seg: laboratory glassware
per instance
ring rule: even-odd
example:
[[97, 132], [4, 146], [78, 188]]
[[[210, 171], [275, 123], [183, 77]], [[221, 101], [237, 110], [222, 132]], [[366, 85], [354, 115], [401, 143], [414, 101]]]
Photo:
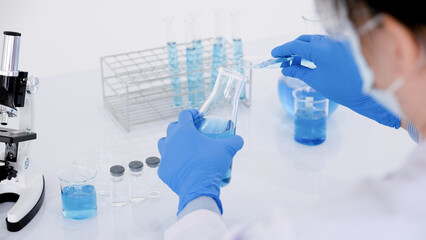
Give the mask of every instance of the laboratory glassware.
[[[209, 137], [217, 139], [222, 139], [230, 136], [235, 135], [239, 98], [243, 87], [246, 80], [246, 76], [234, 70], [230, 69], [219, 68], [218, 75], [215, 85], [212, 92], [206, 101], [199, 110], [199, 115], [195, 121], [195, 125], [200, 132]], [[230, 183], [232, 164], [221, 183], [221, 188]]]
[[197, 99], [198, 103], [203, 103], [205, 100], [205, 91], [204, 93], [205, 87], [204, 71], [203, 58], [203, 47], [200, 30], [200, 13], [198, 12], [191, 12], [191, 14], [190, 14], [194, 21], [193, 30], [194, 33], [192, 42], [195, 49], [195, 53], [197, 65], [197, 80], [198, 78], [197, 87]]
[[309, 87], [301, 87], [293, 91], [294, 102], [295, 122], [294, 120], [295, 125], [294, 138], [296, 142], [306, 145], [318, 145], [324, 142], [326, 138], [326, 124], [328, 112], [329, 100], [316, 91]]
[[179, 57], [177, 47], [176, 39], [173, 27], [173, 23], [174, 19], [173, 17], [165, 17], [164, 20], [166, 27], [167, 50], [168, 56], [168, 65], [170, 73], [170, 82], [173, 94], [173, 102], [175, 106], [182, 106], [181, 86], [181, 82], [179, 72], [180, 74], [179, 65]]
[[96, 169], [85, 166], [73, 164], [59, 171], [58, 176], [60, 181], [62, 204], [62, 209], [63, 215], [67, 218], [77, 220], [87, 219], [95, 216], [97, 212], [97, 201], [95, 185]]
[[[243, 55], [243, 45], [241, 35], [240, 16], [240, 12], [238, 11], [232, 11], [231, 14], [232, 37], [233, 39], [232, 43], [233, 45], [233, 58], [234, 70], [243, 74], [244, 74], [244, 69], [240, 66], [239, 62]], [[241, 99], [245, 99], [246, 97], [246, 89], [244, 85], [241, 93], [240, 98]]]
[[103, 195], [105, 194], [109, 194], [110, 188], [110, 175], [109, 170], [113, 163], [118, 157], [119, 153], [115, 151], [110, 150], [101, 148], [96, 150], [85, 153], [75, 159], [74, 162], [75, 164], [80, 165], [96, 168], [97, 174], [95, 180], [95, 186], [97, 194]]
[[304, 25], [303, 34], [325, 34], [325, 32], [321, 18], [320, 14], [315, 10], [309, 10], [302, 13], [301, 17], [303, 21]]
[[248, 69], [252, 69], [257, 68], [255, 69], [266, 68], [281, 68], [283, 64], [285, 66], [290, 66], [297, 63], [300, 65], [313, 69], [315, 69], [316, 65], [312, 62], [305, 59], [301, 59], [299, 56], [293, 55], [291, 56], [280, 58], [272, 58], [268, 56], [244, 56], [239, 60], [239, 64], [241, 68]]
[[[288, 113], [292, 116], [294, 116], [294, 98], [292, 94], [294, 89], [308, 86], [303, 81], [297, 78], [290, 77], [282, 75], [281, 75], [278, 80], [278, 93], [280, 101], [282, 105], [286, 111]], [[338, 104], [333, 101], [329, 100], [329, 114], [327, 115], [331, 115], [337, 108]]]
[[[174, 106], [173, 99], [174, 95], [170, 85], [170, 73], [168, 65], [168, 55], [166, 43], [159, 47], [105, 56], [101, 58], [102, 93], [105, 108], [113, 115], [115, 120], [126, 130], [129, 131], [139, 124], [177, 117], [181, 110], [189, 108], [187, 84], [187, 74], [185, 73], [186, 59], [186, 43], [177, 43], [179, 59], [180, 74], [182, 94], [182, 105], [178, 107]], [[212, 89], [210, 82], [212, 51], [215, 42], [215, 38], [203, 38], [202, 40], [205, 83], [205, 88], [204, 92], [206, 97], [209, 95]], [[252, 76], [251, 71], [245, 71], [250, 80], [246, 83], [246, 99], [241, 103], [248, 108], [251, 103], [251, 80]], [[225, 41], [228, 56], [232, 55], [232, 42]], [[226, 68], [233, 68], [232, 62], [228, 60]], [[109, 177], [109, 167], [107, 171]]]
[[145, 182], [143, 178], [143, 162], [139, 161], [131, 161], [128, 166], [130, 171], [129, 195], [129, 200], [133, 202], [140, 202], [146, 199], [146, 186]]
[[185, 20], [186, 30], [186, 40], [187, 44], [186, 49], [186, 57], [188, 92], [188, 98], [189, 104], [191, 108], [198, 108], [198, 96], [197, 94], [199, 81], [198, 80], [199, 76], [197, 72], [198, 70], [197, 53], [193, 43], [194, 35], [194, 19], [190, 18]]
[[148, 157], [145, 161], [147, 166], [146, 179], [148, 184], [148, 188], [147, 197], [152, 198], [157, 198], [161, 196], [161, 181], [158, 176], [157, 172], [159, 163], [160, 163], [160, 159], [157, 157]]
[[110, 202], [111, 206], [118, 207], [123, 206], [127, 204], [128, 196], [128, 183], [126, 178], [124, 174], [125, 173], [125, 169], [123, 166], [119, 165], [115, 165], [110, 168], [111, 179]]
[[210, 83], [211, 87], [214, 87], [216, 79], [217, 79], [218, 72], [218, 68], [221, 67], [225, 67], [227, 63], [226, 48], [224, 36], [223, 32], [224, 18], [224, 11], [222, 10], [217, 10], [214, 12], [215, 24], [215, 30], [216, 34], [215, 38], [215, 42], [213, 46], [212, 62], [211, 81]]

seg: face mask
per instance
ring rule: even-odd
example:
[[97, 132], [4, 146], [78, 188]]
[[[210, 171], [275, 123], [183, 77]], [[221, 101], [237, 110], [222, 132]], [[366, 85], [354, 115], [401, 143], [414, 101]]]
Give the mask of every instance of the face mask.
[[[350, 43], [353, 54], [354, 60], [356, 63], [363, 82], [363, 91], [371, 96], [379, 103], [385, 107], [390, 111], [397, 116], [401, 118], [405, 118], [405, 117], [399, 102], [395, 94], [404, 84], [404, 78], [397, 78], [388, 88], [384, 90], [373, 87], [374, 83], [374, 76], [372, 71], [364, 57], [361, 50], [361, 46], [360, 41], [358, 37], [363, 35], [377, 27], [382, 20], [382, 15], [379, 14], [369, 20], [362, 26], [356, 31], [352, 26], [349, 31], [347, 37]], [[421, 56], [414, 66], [410, 73], [422, 66], [423, 61], [422, 54]]]

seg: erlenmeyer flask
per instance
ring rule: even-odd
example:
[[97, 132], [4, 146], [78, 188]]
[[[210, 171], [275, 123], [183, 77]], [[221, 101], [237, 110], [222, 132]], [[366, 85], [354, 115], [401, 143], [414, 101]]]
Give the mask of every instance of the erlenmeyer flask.
[[[199, 110], [199, 119], [196, 120], [195, 124], [198, 130], [207, 136], [217, 139], [225, 138], [235, 134], [238, 108], [238, 104], [241, 92], [245, 82], [246, 82], [246, 76], [234, 70], [230, 69], [219, 68], [218, 75], [212, 92], [206, 101]], [[230, 182], [232, 163], [225, 177], [221, 183], [221, 187], [225, 186]]]

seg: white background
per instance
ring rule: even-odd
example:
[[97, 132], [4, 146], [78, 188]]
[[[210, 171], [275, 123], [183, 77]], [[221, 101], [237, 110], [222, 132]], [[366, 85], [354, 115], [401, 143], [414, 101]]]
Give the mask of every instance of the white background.
[[[243, 40], [248, 41], [285, 34], [300, 32], [301, 13], [313, 7], [311, 0], [301, 0], [297, 1], [283, 0], [244, 1], [240, 0], [149, 0], [0, 0], [0, 31], [10, 30], [22, 32], [22, 42], [20, 68], [31, 72], [43, 77], [82, 70], [98, 68], [101, 56], [161, 46], [165, 44], [165, 31], [163, 19], [166, 16], [175, 16], [176, 35], [179, 42], [185, 41], [184, 19], [193, 11], [199, 11], [201, 15], [201, 32], [203, 37], [210, 37], [214, 35], [213, 16], [213, 9], [221, 8], [228, 12], [235, 10], [241, 11], [242, 16]], [[225, 33], [230, 37], [231, 31], [228, 26]]]

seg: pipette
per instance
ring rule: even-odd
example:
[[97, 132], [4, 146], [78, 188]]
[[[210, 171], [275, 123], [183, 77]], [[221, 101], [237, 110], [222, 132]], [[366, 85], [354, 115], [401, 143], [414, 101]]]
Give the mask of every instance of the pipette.
[[[241, 68], [249, 69], [258, 68], [281, 68], [282, 65], [286, 66], [290, 66], [293, 65], [294, 59], [299, 56], [294, 55], [290, 56], [281, 58], [271, 58], [267, 56], [244, 56], [240, 59], [240, 63], [239, 63]], [[312, 62], [301, 58], [300, 65], [313, 69], [317, 68], [316, 67], [316, 65]]]

